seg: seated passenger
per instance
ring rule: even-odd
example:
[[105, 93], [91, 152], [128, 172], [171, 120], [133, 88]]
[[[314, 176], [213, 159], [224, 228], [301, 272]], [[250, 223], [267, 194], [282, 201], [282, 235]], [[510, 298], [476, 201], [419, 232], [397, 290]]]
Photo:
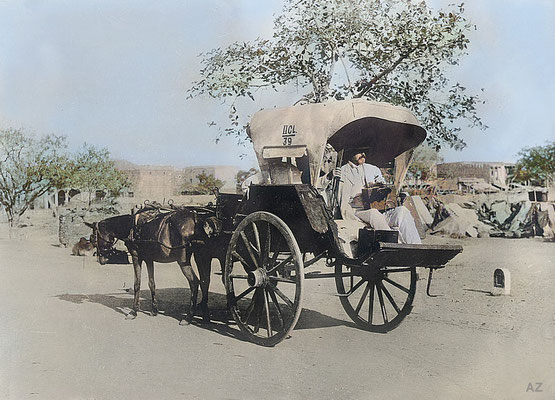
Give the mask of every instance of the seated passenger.
[[341, 213], [343, 219], [352, 219], [359, 220], [367, 224], [374, 229], [379, 230], [389, 230], [394, 229], [399, 231], [399, 239], [401, 243], [416, 244], [420, 244], [421, 240], [414, 221], [410, 212], [406, 207], [402, 206], [392, 208], [382, 213], [376, 209], [364, 209], [361, 202], [357, 201], [361, 194], [363, 188], [379, 183], [386, 183], [379, 168], [373, 165], [365, 163], [365, 153], [359, 152], [352, 157], [339, 171], [335, 171], [336, 175], [340, 174], [341, 179], [339, 187], [339, 205]]

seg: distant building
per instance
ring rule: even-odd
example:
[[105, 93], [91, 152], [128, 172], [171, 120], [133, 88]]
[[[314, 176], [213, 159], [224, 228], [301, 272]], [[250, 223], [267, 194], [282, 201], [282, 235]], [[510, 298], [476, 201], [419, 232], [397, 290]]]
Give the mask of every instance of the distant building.
[[180, 195], [184, 185], [189, 184], [199, 184], [198, 175], [202, 173], [213, 176], [225, 183], [220, 191], [235, 193], [236, 178], [239, 168], [234, 166], [204, 166], [186, 167], [181, 169], [171, 166], [160, 166], [138, 165], [122, 160], [116, 160], [116, 167], [117, 169], [125, 172], [131, 181], [131, 188], [124, 195], [137, 198], [161, 201], [172, 197]]
[[185, 167], [182, 171], [184, 183], [195, 185], [199, 183], [198, 175], [202, 174], [211, 175], [220, 180], [225, 183], [221, 190], [222, 192], [235, 193], [236, 189], [236, 185], [237, 173], [239, 172], [239, 168], [234, 166], [193, 166], [191, 167]]
[[437, 164], [437, 176], [438, 180], [446, 181], [456, 185], [469, 183], [473, 179], [477, 179], [501, 189], [508, 189], [509, 180], [514, 171], [515, 165], [510, 163], [496, 162], [453, 162], [451, 163], [445, 163]]
[[182, 174], [173, 167], [169, 166], [135, 166], [132, 168], [123, 169], [118, 167], [121, 171], [125, 172], [131, 182], [131, 187], [128, 189], [127, 196], [132, 197], [146, 198], [151, 200], [158, 199], [160, 201], [165, 197], [169, 197], [178, 195], [182, 180]]

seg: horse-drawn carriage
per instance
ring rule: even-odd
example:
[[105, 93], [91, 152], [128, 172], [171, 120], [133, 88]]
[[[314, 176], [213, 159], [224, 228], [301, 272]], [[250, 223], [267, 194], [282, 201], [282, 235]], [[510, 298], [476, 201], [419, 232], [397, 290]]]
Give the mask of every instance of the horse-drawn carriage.
[[[345, 151], [364, 149], [372, 163], [380, 167], [393, 167], [393, 186], [398, 194], [409, 165], [413, 149], [425, 139], [425, 132], [409, 110], [388, 104], [354, 100], [259, 111], [253, 116], [249, 131], [261, 170], [262, 184], [251, 185], [246, 196], [220, 195], [218, 199], [217, 216], [232, 233], [227, 250], [224, 271], [224, 281], [230, 310], [239, 327], [252, 342], [270, 347], [284, 339], [294, 327], [301, 313], [305, 278], [335, 278], [337, 293], [345, 311], [357, 325], [370, 331], [385, 332], [394, 328], [411, 312], [417, 281], [416, 267], [441, 268], [463, 249], [459, 246], [398, 244], [396, 232], [372, 230], [358, 225], [354, 236], [347, 222], [334, 220], [332, 210], [324, 198], [320, 175], [327, 144], [340, 154]], [[310, 267], [321, 261], [330, 271], [310, 273]]]
[[[351, 100], [258, 111], [252, 118], [249, 131], [261, 171], [261, 183], [251, 185], [245, 195], [219, 194], [214, 209], [201, 209], [219, 222], [217, 245], [210, 245], [210, 239], [193, 249], [196, 261], [217, 256], [223, 264], [223, 277], [229, 309], [238, 326], [250, 341], [265, 346], [273, 346], [287, 337], [295, 326], [301, 313], [306, 279], [315, 278], [334, 278], [339, 299], [348, 316], [360, 327], [370, 331], [385, 332], [394, 328], [410, 313], [416, 289], [417, 267], [427, 267], [431, 271], [442, 267], [463, 249], [459, 246], [400, 244], [395, 231], [376, 231], [357, 223], [334, 220], [332, 200], [325, 199], [321, 176], [326, 149], [331, 145], [338, 154], [356, 149], [364, 149], [370, 161], [379, 167], [391, 167], [394, 193], [398, 194], [409, 164], [413, 149], [425, 139], [426, 133], [409, 110], [391, 105], [361, 100]], [[206, 305], [207, 286], [205, 273], [202, 304]], [[220, 254], [206, 255], [206, 249]], [[191, 288], [195, 298], [192, 306], [196, 305], [196, 291]], [[310, 272], [316, 266], [321, 269], [317, 272]]]

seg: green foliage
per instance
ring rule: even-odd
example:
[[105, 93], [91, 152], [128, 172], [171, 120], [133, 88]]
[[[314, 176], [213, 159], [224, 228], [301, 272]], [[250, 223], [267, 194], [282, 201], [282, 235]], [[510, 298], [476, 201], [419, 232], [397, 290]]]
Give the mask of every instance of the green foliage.
[[39, 138], [21, 129], [8, 128], [0, 130], [0, 204], [6, 211], [9, 223], [12, 227], [16, 221], [38, 197], [55, 187], [63, 187], [68, 179], [68, 159], [65, 151], [66, 145], [64, 137], [49, 135]]
[[425, 180], [433, 178], [432, 174], [433, 168], [436, 164], [442, 162], [442, 158], [435, 149], [424, 144], [414, 149], [413, 157], [407, 173], [408, 178], [409, 177]]
[[197, 177], [199, 183], [195, 185], [187, 184], [183, 185], [183, 192], [189, 194], [217, 194], [222, 187], [224, 186], [225, 182], [215, 178], [213, 174], [200, 173]]
[[522, 149], [518, 154], [520, 158], [517, 163], [516, 167], [515, 180], [523, 182], [530, 181], [539, 184], [545, 183], [547, 186], [554, 181], [555, 175], [555, 142], [549, 142], [543, 146], [527, 147]]
[[241, 170], [237, 173], [236, 182], [236, 192], [238, 193], [242, 193], [241, 185], [245, 180], [246, 179], [251, 176], [258, 172], [258, 170], [254, 168], [250, 168], [248, 171], [242, 170]]
[[75, 154], [70, 163], [70, 169], [71, 173], [68, 185], [72, 187], [89, 193], [89, 206], [91, 201], [91, 195], [98, 190], [102, 190], [114, 197], [120, 194], [123, 189], [130, 187], [130, 182], [126, 174], [116, 169], [114, 163], [110, 158], [109, 151], [105, 148], [98, 148], [92, 145], [85, 143], [80, 151]]
[[254, 99], [268, 89], [276, 91], [294, 86], [300, 94], [299, 102], [323, 102], [327, 100], [362, 97], [404, 106], [414, 111], [428, 131], [428, 143], [438, 149], [445, 144], [461, 150], [466, 144], [458, 136], [461, 120], [465, 120], [472, 126], [486, 128], [477, 114], [476, 106], [481, 101], [477, 95], [469, 94], [462, 84], [450, 82], [445, 73], [450, 66], [455, 66], [465, 54], [469, 41], [467, 34], [474, 26], [465, 19], [463, 5], [455, 6], [449, 11], [432, 11], [423, 1], [418, 3], [408, 0], [325, 0], [317, 2], [310, 0], [285, 0], [282, 14], [275, 18], [272, 38], [233, 43], [225, 48], [217, 48], [201, 55], [201, 77], [189, 90], [189, 97], [204, 95], [224, 100], [229, 106], [229, 126], [220, 129], [220, 134], [233, 135], [240, 139], [245, 138], [247, 116], [237, 110], [246, 104], [243, 99]]

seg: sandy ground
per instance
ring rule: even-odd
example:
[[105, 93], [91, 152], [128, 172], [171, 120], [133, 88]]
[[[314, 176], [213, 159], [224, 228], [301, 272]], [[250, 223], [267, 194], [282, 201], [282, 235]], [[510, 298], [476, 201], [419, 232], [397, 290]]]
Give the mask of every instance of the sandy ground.
[[[123, 319], [133, 297], [123, 289], [132, 287], [133, 275], [131, 265], [99, 265], [93, 257], [72, 257], [71, 249], [58, 247], [50, 215], [26, 220], [29, 225], [8, 238], [6, 223], [0, 224], [0, 267], [2, 287], [0, 294], [0, 398], [5, 399], [182, 399], [374, 399], [555, 399], [555, 269], [555, 244], [538, 239], [473, 239], [461, 240], [433, 237], [426, 239], [430, 243], [461, 243], [465, 249], [445, 269], [436, 273], [431, 291], [442, 295], [431, 299], [425, 295], [426, 274], [422, 274], [412, 312], [398, 328], [386, 334], [368, 333], [357, 328], [344, 312], [335, 293], [334, 280], [307, 280], [303, 313], [291, 337], [274, 348], [263, 348], [240, 339], [235, 325], [220, 321], [225, 314], [224, 290], [219, 276], [213, 275], [210, 303], [215, 321], [207, 326], [197, 322], [189, 326], [178, 326], [179, 315], [185, 310], [186, 282], [176, 264], [156, 264], [156, 278], [161, 314], [154, 318], [149, 315], [150, 304], [145, 269], [143, 271], [142, 312], [134, 322]], [[509, 268], [512, 276], [512, 295], [499, 297], [491, 296], [493, 270], [500, 267]]]

